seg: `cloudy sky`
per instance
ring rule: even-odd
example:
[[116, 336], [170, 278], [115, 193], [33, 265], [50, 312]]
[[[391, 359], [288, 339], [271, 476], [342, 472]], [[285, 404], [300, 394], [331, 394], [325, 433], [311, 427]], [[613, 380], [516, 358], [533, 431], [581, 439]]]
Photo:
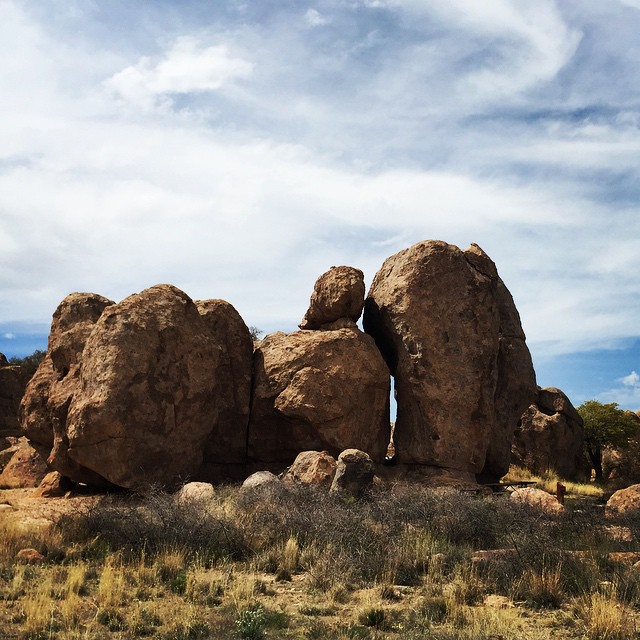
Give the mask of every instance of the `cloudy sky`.
[[640, 410], [640, 0], [483, 0], [255, 0], [0, 0], [0, 351], [11, 357], [45, 347], [51, 313], [70, 291], [93, 291], [117, 300], [159, 282], [172, 282], [194, 298], [225, 298], [234, 304], [248, 323], [269, 331], [294, 329], [304, 313], [315, 278], [332, 265], [349, 264], [363, 269], [369, 283], [386, 257], [422, 239], [442, 239], [464, 248], [475, 241], [493, 258], [520, 311], [541, 386], [561, 386], [576, 404], [592, 397]]

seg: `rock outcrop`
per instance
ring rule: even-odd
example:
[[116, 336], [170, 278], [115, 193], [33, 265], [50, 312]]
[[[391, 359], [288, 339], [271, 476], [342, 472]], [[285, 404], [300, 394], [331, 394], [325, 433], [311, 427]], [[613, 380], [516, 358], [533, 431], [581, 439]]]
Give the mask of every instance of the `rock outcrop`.
[[317, 279], [311, 297], [309, 307], [299, 328], [310, 330], [327, 328], [331, 329], [336, 327], [332, 325], [338, 321], [346, 321], [341, 325], [346, 327], [348, 322], [355, 324], [362, 314], [365, 290], [364, 277], [363, 272], [358, 269], [347, 266], [333, 267]]
[[4, 354], [0, 353], [0, 438], [5, 437], [18, 437], [22, 435], [18, 417], [20, 404], [25, 388], [27, 381], [20, 366], [12, 366], [7, 360]]
[[367, 451], [375, 461], [383, 461], [389, 434], [389, 371], [372, 338], [358, 330], [345, 328], [331, 331], [302, 331], [291, 334], [275, 333], [262, 340], [254, 352], [254, 385], [249, 432], [248, 453], [250, 460], [257, 463], [272, 463], [283, 467], [292, 463], [299, 452], [308, 450], [325, 451], [335, 457], [346, 448], [357, 448]]
[[0, 474], [0, 488], [26, 488], [37, 487], [50, 470], [35, 449], [31, 447], [25, 438], [21, 438], [16, 446], [12, 456]]
[[304, 484], [309, 484], [330, 487], [336, 472], [337, 461], [325, 451], [302, 451], [296, 458], [293, 463], [286, 471], [283, 475], [282, 480]]
[[375, 277], [365, 303], [364, 327], [375, 339], [395, 379], [398, 406], [394, 438], [398, 463], [443, 468], [468, 480], [476, 476], [484, 481], [495, 481], [508, 470], [513, 431], [522, 413], [536, 397], [535, 376], [516, 308], [492, 261], [479, 247], [473, 245], [465, 251], [441, 241], [424, 241], [387, 259]]
[[344, 493], [356, 498], [362, 497], [373, 485], [375, 467], [373, 462], [367, 453], [356, 449], [347, 449], [338, 456], [336, 472], [331, 485], [330, 492]]
[[548, 470], [553, 470], [562, 478], [569, 480], [583, 479], [590, 470], [583, 453], [584, 441], [584, 432], [582, 419], [567, 397], [560, 389], [552, 388], [538, 389], [538, 395], [535, 403], [531, 404], [521, 417], [520, 424], [514, 433], [512, 452], [512, 462], [528, 469], [534, 473], [541, 474]]
[[640, 510], [640, 484], [635, 484], [617, 491], [613, 493], [607, 502], [605, 509], [605, 515], [610, 518], [621, 516], [637, 515]]
[[564, 512], [564, 506], [558, 502], [556, 498], [543, 490], [530, 487], [525, 488], [519, 488], [512, 492], [511, 496], [511, 500], [517, 503], [526, 504], [539, 510], [549, 514], [558, 514]]
[[232, 478], [240, 480], [244, 479], [247, 454], [247, 443], [252, 377], [253, 342], [250, 331], [237, 311], [231, 304], [223, 300], [205, 300], [196, 302], [197, 308], [206, 325], [206, 332], [221, 348], [216, 383], [216, 394], [217, 418], [213, 424], [213, 428], [205, 443], [202, 465], [196, 474], [197, 478], [211, 482]]
[[246, 446], [252, 341], [248, 330], [233, 308], [221, 301], [200, 302], [198, 306], [183, 292], [171, 285], [156, 285], [117, 304], [94, 294], [73, 294], [65, 298], [54, 314], [48, 353], [30, 383], [22, 405], [22, 422], [25, 432], [52, 468], [74, 481], [95, 485], [134, 488], [156, 482], [170, 486], [198, 473], [206, 449], [211, 461], [243, 465]]

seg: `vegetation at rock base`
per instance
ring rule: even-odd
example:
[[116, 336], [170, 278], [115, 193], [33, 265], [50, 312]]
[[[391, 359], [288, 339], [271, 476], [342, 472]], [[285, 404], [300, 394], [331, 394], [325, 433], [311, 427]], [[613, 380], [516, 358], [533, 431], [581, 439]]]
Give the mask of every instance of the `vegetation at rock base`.
[[595, 472], [595, 479], [599, 482], [603, 480], [602, 455], [604, 447], [624, 447], [639, 430], [638, 420], [624, 411], [618, 408], [617, 402], [604, 404], [594, 400], [590, 400], [580, 405], [577, 409], [584, 422], [585, 446], [586, 452]]
[[[593, 497], [569, 496], [565, 513], [554, 516], [508, 499], [506, 495], [484, 495], [402, 484], [353, 502], [312, 487], [273, 483], [250, 491], [218, 486], [213, 499], [182, 502], [157, 489], [138, 496], [123, 494], [107, 495], [50, 528], [21, 527], [0, 514], [0, 637], [13, 640], [56, 639], [134, 640], [283, 639], [452, 639], [635, 638], [640, 618], [640, 571], [636, 567], [640, 518], [606, 522]], [[15, 557], [20, 548], [34, 548], [45, 556], [41, 564], [26, 564]]]

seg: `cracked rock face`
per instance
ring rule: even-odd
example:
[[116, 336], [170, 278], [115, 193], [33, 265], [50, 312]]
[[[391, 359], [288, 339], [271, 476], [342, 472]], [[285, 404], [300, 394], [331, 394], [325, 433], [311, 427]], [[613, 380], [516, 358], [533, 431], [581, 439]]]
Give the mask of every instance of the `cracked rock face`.
[[254, 385], [249, 432], [249, 459], [254, 462], [288, 465], [292, 463], [300, 451], [325, 451], [336, 458], [342, 450], [356, 447], [365, 451], [375, 460], [382, 462], [389, 434], [389, 371], [372, 338], [357, 329], [344, 328], [331, 331], [302, 331], [291, 334], [275, 333], [262, 340], [254, 354]]
[[536, 395], [535, 375], [515, 305], [489, 257], [475, 244], [465, 251], [441, 241], [424, 241], [387, 259], [375, 277], [365, 303], [364, 328], [374, 337], [394, 376], [398, 407], [394, 438], [397, 462], [437, 467], [456, 472], [462, 477], [476, 476], [485, 481], [498, 480], [508, 469], [512, 437], [519, 417]]

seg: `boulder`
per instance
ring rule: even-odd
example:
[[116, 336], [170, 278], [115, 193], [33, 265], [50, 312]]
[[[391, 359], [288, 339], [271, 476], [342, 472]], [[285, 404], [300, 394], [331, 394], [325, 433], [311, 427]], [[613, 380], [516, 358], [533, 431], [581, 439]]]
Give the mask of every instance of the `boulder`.
[[215, 498], [215, 491], [212, 484], [204, 482], [190, 482], [183, 485], [175, 494], [175, 500], [180, 503], [186, 504], [191, 503], [200, 503], [210, 501]]
[[607, 502], [605, 509], [605, 515], [610, 518], [618, 516], [635, 515], [640, 511], [640, 484], [635, 484], [625, 488], [614, 492]]
[[539, 389], [536, 401], [522, 415], [519, 426], [515, 429], [512, 450], [512, 462], [530, 470], [536, 474], [542, 474], [550, 469], [554, 471], [562, 478], [569, 480], [584, 479], [588, 475], [589, 468], [584, 456], [584, 431], [582, 419], [565, 394], [557, 388]]
[[258, 471], [246, 478], [242, 484], [242, 489], [254, 489], [266, 485], [280, 482], [279, 478], [274, 474], [268, 471]]
[[564, 506], [558, 502], [556, 498], [543, 490], [534, 488], [527, 487], [514, 490], [511, 495], [511, 500], [517, 503], [526, 504], [549, 514], [558, 514], [564, 512]]
[[300, 451], [325, 451], [336, 457], [343, 449], [357, 447], [367, 451], [373, 459], [382, 462], [389, 437], [389, 371], [372, 338], [355, 328], [330, 331], [301, 331], [291, 334], [275, 333], [262, 340], [254, 352], [254, 385], [248, 443], [249, 459], [261, 463], [279, 463], [282, 468], [292, 463]]
[[94, 293], [72, 293], [63, 299], [53, 314], [47, 354], [28, 384], [20, 408], [21, 427], [33, 446], [53, 469], [76, 481], [101, 486], [110, 486], [104, 478], [68, 455], [67, 416], [73, 396], [81, 390], [80, 371], [84, 346], [96, 323], [106, 308], [114, 304], [111, 300]]
[[[202, 463], [204, 446], [212, 431], [218, 415], [217, 384], [222, 349], [212, 337], [194, 302], [183, 292], [170, 285], [157, 285], [105, 308], [87, 340], [82, 354], [81, 387], [71, 399], [66, 423], [67, 457], [117, 486], [133, 489], [156, 483], [171, 486], [195, 474]], [[56, 449], [51, 453], [55, 467]]]
[[337, 465], [336, 460], [325, 451], [302, 451], [296, 458], [293, 464], [286, 471], [283, 476], [283, 480], [307, 484], [312, 484], [330, 487], [336, 472]]
[[52, 471], [47, 473], [34, 492], [34, 497], [48, 498], [57, 497], [62, 497], [74, 487], [70, 480], [56, 471]]
[[24, 548], [17, 551], [16, 558], [27, 564], [40, 564], [44, 562], [45, 558], [42, 554], [35, 549], [31, 548]]
[[523, 412], [536, 397], [535, 375], [517, 310], [492, 261], [476, 244], [465, 251], [441, 241], [424, 241], [387, 259], [375, 277], [365, 303], [364, 327], [375, 339], [394, 377], [398, 403], [394, 439], [397, 463], [443, 468], [466, 480], [496, 481], [508, 470], [513, 432]]
[[338, 458], [336, 471], [331, 486], [330, 491], [344, 493], [356, 498], [360, 497], [373, 486], [373, 482], [375, 470], [375, 465], [367, 453], [356, 449], [347, 449], [340, 454]]
[[245, 477], [245, 467], [247, 456], [247, 434], [249, 418], [252, 372], [253, 342], [250, 331], [237, 311], [231, 304], [223, 300], [195, 301], [198, 311], [205, 322], [208, 335], [221, 347], [216, 380], [217, 418], [213, 424], [212, 430], [205, 443], [202, 465], [196, 475], [198, 479], [214, 482], [229, 478], [240, 480]]
[[0, 475], [0, 488], [26, 488], [37, 487], [49, 470], [46, 464], [36, 450], [30, 446], [25, 438], [21, 438], [20, 442], [12, 456]]
[[0, 437], [17, 437], [22, 435], [19, 424], [19, 407], [25, 388], [27, 381], [20, 366], [13, 366], [9, 364], [5, 356], [0, 353]]
[[365, 289], [364, 276], [361, 270], [348, 266], [335, 266], [319, 277], [315, 284], [308, 309], [300, 325], [300, 329], [329, 329], [342, 328], [333, 326], [336, 321], [346, 320], [354, 324], [359, 318], [363, 311]]

